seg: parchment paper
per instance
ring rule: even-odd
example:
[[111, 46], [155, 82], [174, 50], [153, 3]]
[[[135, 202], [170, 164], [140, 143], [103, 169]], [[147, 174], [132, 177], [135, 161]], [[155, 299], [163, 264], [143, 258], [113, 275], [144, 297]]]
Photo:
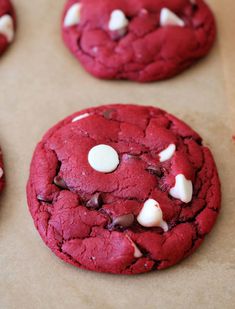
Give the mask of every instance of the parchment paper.
[[[34, 1], [14, 0], [18, 18], [18, 30], [15, 43], [0, 61], [0, 142], [4, 152], [7, 181], [7, 187], [0, 200], [0, 308], [5, 309], [21, 308], [25, 309], [96, 308], [114, 309], [127, 308], [167, 308], [234, 308], [235, 300], [235, 209], [234, 200], [235, 146], [230, 137], [235, 133], [234, 83], [235, 79], [234, 36], [235, 26], [234, 22], [235, 2], [231, 0], [214, 0], [208, 1], [216, 15], [219, 29], [218, 39], [211, 55], [180, 76], [164, 82], [141, 85], [130, 82], [121, 82], [101, 81], [93, 78], [84, 71], [63, 45], [60, 33], [60, 18], [64, 0], [40, 0]], [[130, 102], [155, 105], [165, 109], [183, 119], [202, 135], [214, 154], [221, 178], [223, 194], [222, 212], [213, 231], [195, 254], [175, 267], [165, 271], [130, 277], [99, 274], [77, 269], [64, 263], [54, 256], [41, 240], [35, 229], [27, 208], [25, 189], [31, 157], [36, 144], [48, 128], [66, 116], [78, 110], [89, 106], [114, 102]]]

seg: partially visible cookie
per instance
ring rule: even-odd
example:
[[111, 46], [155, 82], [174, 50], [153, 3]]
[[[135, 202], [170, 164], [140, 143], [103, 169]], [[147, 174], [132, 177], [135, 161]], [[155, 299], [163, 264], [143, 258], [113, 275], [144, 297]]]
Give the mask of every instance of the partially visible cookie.
[[220, 184], [215, 164], [210, 150], [204, 146], [201, 137], [187, 125], [175, 117], [158, 108], [130, 105], [108, 105], [84, 110], [68, 117], [49, 130], [37, 146], [32, 160], [27, 190], [28, 205], [36, 227], [44, 241], [58, 257], [69, 263], [81, 268], [102, 272], [129, 274], [141, 273], [170, 267], [194, 252], [200, 245], [215, 223], [220, 207]]
[[1, 192], [4, 186], [4, 174], [3, 163], [2, 152], [0, 147], [0, 192]]
[[65, 43], [82, 64], [88, 72], [99, 78], [110, 79], [128, 79], [143, 82], [149, 82], [169, 78], [183, 71], [200, 58], [205, 56], [212, 47], [216, 33], [216, 27], [213, 15], [208, 6], [201, 0], [179, 0], [175, 1], [169, 0], [164, 1], [154, 0], [96, 0], [94, 5], [94, 0], [69, 0], [66, 4], [62, 20], [62, 32]]
[[13, 7], [10, 1], [8, 0], [0, 0], [0, 55], [6, 50], [9, 45], [13, 42], [15, 33], [16, 25], [16, 19]]

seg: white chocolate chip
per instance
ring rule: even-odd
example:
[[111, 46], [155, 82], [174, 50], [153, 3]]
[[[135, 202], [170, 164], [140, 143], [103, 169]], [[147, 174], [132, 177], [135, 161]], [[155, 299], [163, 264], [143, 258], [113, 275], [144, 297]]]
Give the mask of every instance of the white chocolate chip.
[[145, 15], [149, 14], [148, 13], [148, 11], [144, 8], [143, 7], [140, 11], [140, 14]]
[[80, 3], [76, 3], [72, 5], [67, 12], [64, 21], [64, 26], [67, 27], [72, 27], [70, 26], [78, 25], [80, 21], [81, 4]]
[[139, 258], [142, 257], [143, 254], [141, 252], [137, 246], [133, 243], [134, 249], [134, 256], [135, 258]]
[[134, 256], [135, 258], [139, 258], [143, 256], [143, 255], [137, 246], [128, 235], [127, 237], [128, 239], [131, 243], [134, 248]]
[[193, 190], [193, 186], [191, 181], [186, 179], [184, 175], [182, 174], [178, 174], [175, 179], [176, 180], [175, 185], [174, 187], [170, 189], [170, 195], [175, 198], [180, 200], [185, 203], [189, 203], [192, 199]]
[[129, 22], [124, 13], [120, 10], [114, 10], [111, 14], [110, 21], [109, 19], [109, 24], [108, 26], [110, 31], [124, 30], [128, 25]]
[[116, 169], [119, 164], [119, 159], [118, 154], [115, 149], [110, 146], [102, 144], [101, 144], [92, 148], [89, 152], [88, 157], [88, 161], [92, 168], [97, 171], [99, 172], [108, 173], [112, 172]]
[[1, 167], [0, 170], [0, 177], [1, 179], [4, 173], [3, 169]]
[[173, 144], [170, 144], [166, 149], [159, 153], [160, 161], [161, 162], [163, 162], [169, 160], [174, 155], [176, 148], [177, 147]]
[[4, 16], [0, 17], [0, 33], [5, 36], [8, 42], [11, 43], [13, 41], [14, 37], [14, 25], [12, 17], [9, 15], [2, 15]]
[[164, 221], [162, 221], [160, 225], [160, 227], [165, 231], [163, 232], [167, 232], [169, 229], [168, 224]]
[[139, 223], [141, 225], [145, 227], [162, 227], [165, 232], [168, 231], [168, 227], [167, 223], [163, 220], [163, 216], [162, 211], [158, 202], [153, 199], [148, 199], [144, 204], [137, 218], [137, 220]]
[[164, 8], [161, 10], [160, 17], [160, 24], [162, 27], [167, 26], [177, 26], [184, 27], [185, 25], [184, 21], [181, 19], [174, 13], [170, 10], [166, 8]]
[[80, 115], [76, 117], [71, 121], [74, 122], [75, 122], [88, 117], [90, 115], [87, 113]]

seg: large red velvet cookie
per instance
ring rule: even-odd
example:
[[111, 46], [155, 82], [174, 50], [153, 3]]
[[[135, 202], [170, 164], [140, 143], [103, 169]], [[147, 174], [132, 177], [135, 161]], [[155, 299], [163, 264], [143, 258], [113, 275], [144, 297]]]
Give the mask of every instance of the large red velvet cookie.
[[0, 0], [0, 55], [4, 52], [9, 45], [13, 41], [14, 37], [15, 30], [16, 24], [15, 14], [12, 6], [9, 0]]
[[71, 51], [80, 61], [87, 71], [99, 78], [114, 79], [129, 79], [142, 82], [146, 82], [164, 79], [174, 76], [193, 64], [197, 60], [208, 53], [215, 39], [216, 29], [214, 18], [208, 6], [201, 0], [111, 0], [87, 0], [69, 0], [66, 5], [62, 20], [62, 30], [64, 41]]
[[0, 147], [0, 193], [3, 189], [4, 185], [4, 174], [3, 163], [2, 152]]
[[37, 229], [45, 242], [55, 254], [65, 261], [79, 267], [102, 272], [130, 274], [146, 272], [157, 269], [163, 269], [175, 264], [193, 252], [202, 242], [206, 234], [210, 232], [218, 214], [220, 206], [220, 185], [215, 164], [209, 149], [203, 145], [200, 136], [184, 123], [173, 116], [157, 108], [131, 105], [108, 105], [81, 111], [67, 118], [49, 130], [37, 147], [33, 157], [27, 189], [28, 204]]

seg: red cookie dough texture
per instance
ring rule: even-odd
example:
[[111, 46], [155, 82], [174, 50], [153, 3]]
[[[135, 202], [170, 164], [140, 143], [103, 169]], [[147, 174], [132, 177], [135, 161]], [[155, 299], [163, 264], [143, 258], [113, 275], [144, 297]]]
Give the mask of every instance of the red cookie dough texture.
[[4, 185], [4, 174], [3, 163], [2, 152], [0, 148], [0, 193], [3, 189]]
[[108, 79], [128, 79], [143, 82], [149, 82], [169, 78], [183, 71], [209, 52], [215, 39], [216, 33], [216, 27], [214, 17], [208, 6], [201, 0], [164, 0], [96, 0], [94, 5], [94, 0], [69, 0], [66, 4], [62, 19], [62, 33], [65, 43], [87, 71], [99, 78]]
[[9, 0], [0, 0], [0, 55], [3, 54], [3, 53], [12, 42], [14, 38], [15, 29], [16, 25], [16, 20], [14, 11], [12, 6]]
[[215, 164], [209, 149], [203, 145], [201, 137], [186, 124], [164, 111], [157, 108], [132, 105], [107, 105], [81, 111], [65, 119], [48, 131], [36, 148], [32, 160], [27, 190], [28, 205], [36, 227], [45, 243], [61, 259], [78, 267], [100, 272], [123, 274], [134, 274], [163, 269], [175, 264], [195, 251], [212, 228], [219, 212], [221, 195], [219, 181]]

